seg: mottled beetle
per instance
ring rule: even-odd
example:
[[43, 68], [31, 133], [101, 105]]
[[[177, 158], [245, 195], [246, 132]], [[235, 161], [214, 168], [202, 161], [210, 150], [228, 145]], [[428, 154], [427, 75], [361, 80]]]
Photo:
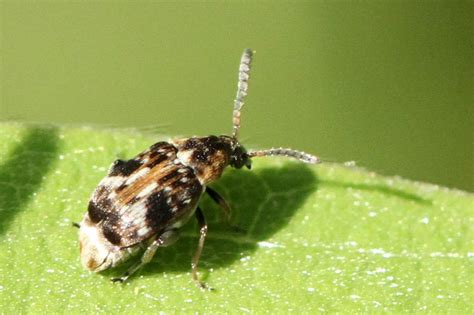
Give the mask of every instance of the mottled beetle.
[[238, 88], [233, 111], [233, 129], [232, 136], [223, 135], [180, 139], [169, 142], [159, 142], [130, 160], [116, 160], [110, 168], [108, 175], [101, 181], [93, 193], [80, 227], [79, 238], [82, 265], [89, 270], [98, 272], [118, 265], [143, 248], [144, 253], [140, 260], [129, 268], [122, 277], [112, 279], [112, 281], [124, 281], [137, 270], [152, 259], [158, 247], [168, 246], [178, 239], [178, 229], [186, 223], [194, 213], [200, 227], [200, 235], [197, 249], [192, 259], [192, 277], [202, 289], [206, 286], [198, 280], [197, 267], [207, 232], [207, 227], [203, 213], [198, 205], [201, 195], [205, 192], [229, 214], [229, 208], [224, 199], [207, 185], [219, 178], [228, 165], [238, 169], [244, 166], [250, 169], [252, 157], [271, 156], [285, 156], [294, 158], [307, 163], [319, 163], [319, 158], [303, 152], [281, 148], [247, 152], [238, 141], [241, 110], [247, 93], [252, 51], [246, 48], [242, 56], [239, 69]]

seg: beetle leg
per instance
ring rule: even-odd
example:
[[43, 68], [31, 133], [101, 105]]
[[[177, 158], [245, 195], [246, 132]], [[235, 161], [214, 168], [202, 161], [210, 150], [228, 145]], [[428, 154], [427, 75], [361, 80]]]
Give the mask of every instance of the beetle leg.
[[204, 244], [205, 239], [207, 234], [207, 230], [208, 228], [203, 214], [201, 209], [198, 206], [195, 213], [200, 229], [200, 236], [198, 246], [194, 255], [192, 259], [192, 277], [195, 282], [200, 289], [208, 289], [208, 287], [202, 282], [198, 279], [197, 269], [199, 261]]
[[112, 278], [111, 281], [116, 282], [124, 282], [134, 273], [146, 264], [150, 262], [155, 254], [155, 253], [159, 247], [165, 247], [170, 245], [176, 242], [179, 236], [177, 229], [173, 229], [166, 231], [156, 238], [147, 248], [142, 256], [140, 261], [131, 266], [121, 277], [116, 278]]
[[228, 222], [230, 222], [231, 216], [231, 211], [230, 207], [224, 198], [217, 193], [216, 191], [209, 187], [206, 187], [206, 193], [221, 207], [224, 212], [225, 215]]
[[214, 190], [209, 187], [206, 187], [206, 193], [223, 209], [227, 222], [234, 231], [238, 233], [245, 233], [246, 231], [240, 227], [236, 226], [231, 223], [231, 209], [226, 200], [221, 196]]

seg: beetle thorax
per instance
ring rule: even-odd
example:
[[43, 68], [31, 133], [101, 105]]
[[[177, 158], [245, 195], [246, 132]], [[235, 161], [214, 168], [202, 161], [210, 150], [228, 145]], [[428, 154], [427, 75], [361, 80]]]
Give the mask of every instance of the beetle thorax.
[[209, 136], [207, 137], [196, 137], [174, 140], [173, 144], [177, 147], [178, 151], [177, 155], [183, 164], [193, 168], [197, 177], [203, 185], [205, 185], [218, 179], [226, 167], [230, 165], [234, 166], [235, 154], [237, 147], [239, 152], [245, 152], [234, 138], [226, 136]]

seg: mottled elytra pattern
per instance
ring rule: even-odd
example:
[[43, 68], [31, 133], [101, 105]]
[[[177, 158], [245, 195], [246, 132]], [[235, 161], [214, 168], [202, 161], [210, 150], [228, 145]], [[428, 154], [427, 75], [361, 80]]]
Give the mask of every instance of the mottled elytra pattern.
[[89, 204], [88, 212], [92, 222], [96, 223], [100, 222], [105, 237], [111, 244], [126, 247], [139, 243], [153, 235], [158, 234], [167, 227], [188, 218], [186, 216], [197, 203], [202, 192], [202, 186], [190, 167], [185, 166], [178, 160], [176, 155], [177, 149], [169, 143], [161, 142], [155, 144], [148, 150], [131, 160], [114, 162], [107, 177], [99, 184]]

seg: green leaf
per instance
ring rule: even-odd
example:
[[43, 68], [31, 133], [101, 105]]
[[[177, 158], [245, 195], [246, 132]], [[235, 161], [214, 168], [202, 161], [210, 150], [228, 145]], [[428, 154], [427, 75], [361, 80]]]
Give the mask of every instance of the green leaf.
[[91, 193], [114, 159], [131, 157], [162, 138], [125, 130], [100, 130], [88, 128], [43, 127], [4, 123], [0, 125], [0, 307], [1, 313], [128, 312], [270, 313], [305, 312], [366, 312], [381, 311], [400, 312], [467, 313], [473, 310], [474, 237], [473, 232], [473, 194], [393, 177], [384, 177], [368, 171], [334, 164], [310, 166], [282, 159], [255, 159], [253, 171], [229, 169], [213, 187], [225, 197], [233, 209], [232, 223], [246, 232], [237, 232], [226, 223], [219, 208], [205, 195], [201, 203], [209, 224], [209, 231], [200, 264], [200, 276], [216, 290], [203, 292], [197, 289], [190, 276], [190, 261], [197, 244], [197, 228], [194, 219], [183, 228], [181, 238], [176, 244], [158, 251], [152, 262], [125, 284], [111, 283], [109, 279], [125, 271], [126, 265], [100, 274], [89, 273], [80, 267], [77, 231], [71, 224], [81, 220]]

